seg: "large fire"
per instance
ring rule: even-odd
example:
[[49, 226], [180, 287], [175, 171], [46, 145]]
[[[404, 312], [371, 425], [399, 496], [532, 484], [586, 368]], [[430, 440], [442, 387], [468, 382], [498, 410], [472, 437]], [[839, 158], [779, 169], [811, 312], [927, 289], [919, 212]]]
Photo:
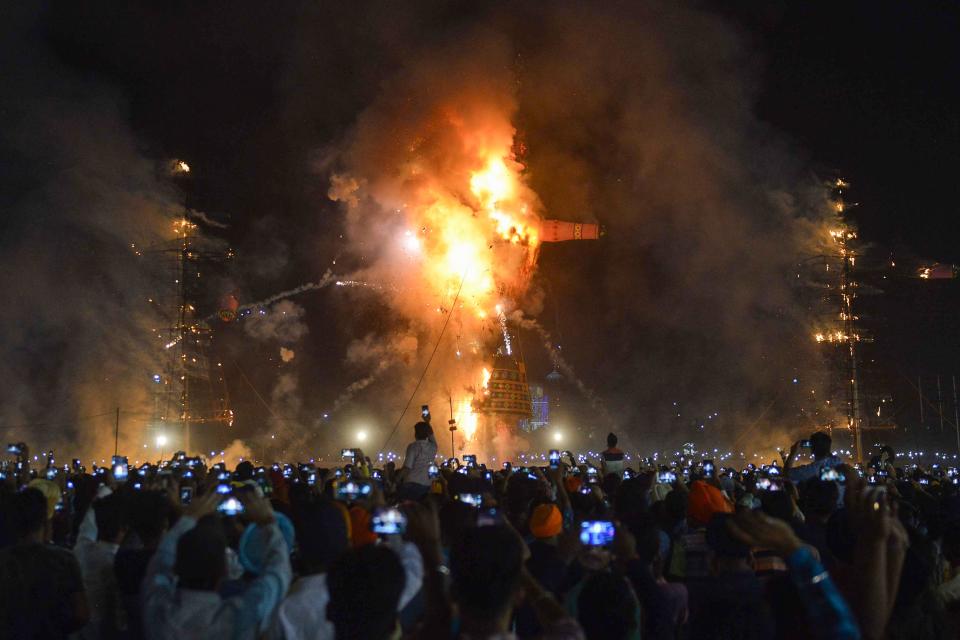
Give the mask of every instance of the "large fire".
[[[409, 206], [404, 210], [410, 227], [416, 231], [404, 230], [404, 244], [420, 253], [423, 281], [439, 301], [450, 301], [459, 295], [458, 302], [481, 320], [496, 315], [496, 307], [505, 291], [516, 292], [525, 289], [530, 268], [535, 264], [538, 241], [539, 216], [533, 214], [537, 202], [521, 180], [522, 165], [513, 158], [508, 146], [481, 153], [475, 159], [475, 169], [469, 174], [468, 187], [472, 198], [465, 202], [449, 191], [432, 190], [420, 194], [427, 204], [421, 207]], [[496, 263], [503, 251], [495, 245], [505, 241], [516, 246], [511, 251], [518, 269], [512, 274]]]
[[402, 134], [382, 135], [395, 121], [369, 128], [356, 146], [365, 161], [355, 162], [349, 175], [335, 175], [330, 197], [349, 203], [351, 239], [359, 245], [369, 240], [371, 227], [394, 236], [356, 278], [386, 283], [387, 301], [419, 330], [429, 326], [436, 340], [438, 328], [450, 324], [450, 334], [444, 340], [455, 339], [455, 366], [442, 355], [443, 387], [429, 390], [422, 396], [444, 406], [449, 402], [461, 436], [468, 443], [478, 431], [477, 411], [491, 373], [484, 368], [499, 338], [509, 344], [506, 317], [526, 291], [537, 259], [542, 223], [540, 200], [525, 181], [523, 165], [513, 152], [515, 131], [507, 112], [498, 108], [478, 109], [475, 104], [451, 104], [422, 115]]
[[[469, 189], [474, 201], [466, 206], [459, 202], [448, 202], [437, 193], [433, 204], [420, 210], [408, 209], [410, 223], [421, 230], [422, 238], [417, 236], [417, 249], [423, 256], [425, 282], [439, 300], [458, 300], [451, 313], [468, 311], [481, 323], [489, 321], [497, 324], [504, 338], [506, 349], [510, 352], [510, 338], [505, 326], [504, 295], [520, 293], [526, 288], [530, 272], [536, 261], [540, 217], [534, 214], [537, 202], [522, 180], [522, 165], [513, 157], [508, 144], [490, 151], [481, 152], [476, 158], [476, 169], [469, 174]], [[476, 410], [489, 381], [490, 371], [483, 366], [476, 374], [467, 374], [480, 380], [472, 396], [467, 395], [455, 401], [454, 417], [465, 441], [470, 442], [476, 433], [478, 421]], [[512, 273], [502, 271], [496, 261], [507, 243], [513, 255], [517, 269]]]

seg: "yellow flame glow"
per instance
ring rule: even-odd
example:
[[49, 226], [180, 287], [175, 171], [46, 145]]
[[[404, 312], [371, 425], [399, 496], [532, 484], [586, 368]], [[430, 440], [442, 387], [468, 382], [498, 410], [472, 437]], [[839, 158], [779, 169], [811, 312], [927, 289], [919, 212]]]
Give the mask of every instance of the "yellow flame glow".
[[525, 274], [511, 274], [507, 278], [497, 262], [496, 243], [504, 241], [517, 245], [524, 254], [519, 258], [522, 266], [528, 269], [535, 263], [539, 217], [533, 214], [532, 192], [522, 184], [520, 173], [522, 166], [512, 158], [509, 146], [483, 154], [476, 160], [476, 169], [469, 173], [468, 187], [476, 202], [466, 203], [441, 191], [428, 188], [421, 195], [426, 205], [408, 210], [411, 225], [424, 230], [423, 234], [414, 235], [406, 230], [401, 241], [408, 252], [415, 252], [423, 256], [422, 275], [429, 288], [442, 300], [451, 301], [459, 289], [461, 304], [481, 320], [491, 316], [494, 311], [499, 286], [515, 286], [520, 283], [500, 280], [525, 279]]
[[473, 407], [471, 399], [467, 398], [460, 401], [457, 405], [454, 414], [458, 427], [462, 433], [465, 441], [469, 441], [473, 440], [477, 427], [478, 417]]

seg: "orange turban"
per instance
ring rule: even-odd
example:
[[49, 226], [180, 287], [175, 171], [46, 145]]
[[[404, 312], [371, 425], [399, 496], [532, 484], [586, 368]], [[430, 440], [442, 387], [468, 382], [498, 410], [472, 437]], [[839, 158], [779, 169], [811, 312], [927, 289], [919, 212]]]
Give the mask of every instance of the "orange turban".
[[564, 484], [565, 488], [568, 493], [575, 493], [579, 490], [582, 485], [581, 479], [577, 476], [569, 475], [564, 480]]
[[723, 495], [719, 489], [703, 481], [697, 480], [690, 485], [688, 504], [688, 517], [698, 525], [705, 526], [716, 513], [733, 513], [733, 507]]
[[529, 520], [529, 526], [531, 534], [535, 537], [539, 539], [552, 537], [560, 534], [562, 530], [562, 517], [560, 511], [556, 505], [552, 504], [541, 504], [535, 508]]
[[370, 530], [370, 513], [365, 509], [359, 506], [355, 506], [350, 509], [351, 531], [351, 544], [353, 548], [358, 548], [376, 542], [378, 536]]

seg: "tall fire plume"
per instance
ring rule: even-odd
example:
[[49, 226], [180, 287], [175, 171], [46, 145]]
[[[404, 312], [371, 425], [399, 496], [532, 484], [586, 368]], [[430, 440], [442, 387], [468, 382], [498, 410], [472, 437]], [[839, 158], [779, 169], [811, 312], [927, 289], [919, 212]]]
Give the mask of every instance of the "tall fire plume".
[[526, 294], [538, 255], [542, 217], [540, 200], [526, 181], [511, 118], [515, 109], [507, 78], [493, 70], [481, 70], [465, 62], [443, 75], [451, 79], [437, 96], [436, 76], [431, 78], [432, 92], [422, 91], [423, 75], [407, 76], [360, 120], [348, 151], [343, 155], [344, 170], [332, 176], [329, 197], [346, 203], [348, 240], [363, 256], [363, 266], [351, 278], [381, 284], [387, 303], [407, 321], [404, 329], [421, 337], [420, 354], [428, 354], [436, 345], [439, 350], [432, 365], [436, 372], [418, 393], [446, 414], [449, 407], [466, 441], [474, 435], [479, 417], [475, 414], [491, 373], [484, 367], [496, 346], [509, 350], [511, 338], [504, 318]]

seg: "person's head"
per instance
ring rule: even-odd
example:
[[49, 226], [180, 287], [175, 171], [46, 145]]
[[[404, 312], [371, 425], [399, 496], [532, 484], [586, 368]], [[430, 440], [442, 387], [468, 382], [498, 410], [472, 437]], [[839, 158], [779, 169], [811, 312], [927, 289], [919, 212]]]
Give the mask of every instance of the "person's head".
[[653, 487], [661, 487], [662, 495], [666, 495], [670, 485], [657, 484], [651, 487], [649, 478], [645, 476], [624, 480], [615, 487], [614, 502], [616, 514], [622, 519], [647, 511], [648, 494]]
[[618, 443], [618, 439], [616, 435], [612, 432], [607, 435], [607, 446], [610, 448], [616, 447]]
[[508, 478], [506, 488], [506, 512], [511, 521], [518, 530], [525, 530], [527, 517], [529, 513], [529, 506], [538, 493], [538, 485], [537, 481], [529, 479], [526, 474], [514, 473]]
[[463, 502], [457, 501], [448, 501], [440, 506], [438, 513], [441, 532], [441, 540], [444, 547], [451, 548], [462, 537], [463, 532], [476, 526], [477, 518], [477, 509]]
[[117, 543], [122, 540], [127, 528], [125, 506], [123, 499], [119, 494], [114, 493], [96, 500], [93, 504], [94, 513], [97, 530], [97, 538], [101, 541]]
[[40, 491], [44, 496], [47, 502], [47, 518], [52, 519], [55, 515], [57, 504], [61, 502], [62, 498], [62, 494], [59, 485], [52, 481], [41, 478], [37, 478], [30, 481], [28, 486]]
[[194, 528], [188, 531], [179, 539], [176, 551], [175, 572], [179, 579], [179, 587], [193, 590], [216, 591], [221, 581], [226, 575], [227, 569], [225, 556], [227, 543], [223, 528], [215, 515], [200, 520]]
[[41, 491], [35, 488], [28, 488], [9, 497], [7, 508], [7, 517], [12, 538], [19, 542], [31, 541], [40, 542], [45, 541], [49, 520], [47, 516], [47, 499]]
[[425, 440], [433, 433], [431, 425], [427, 422], [422, 421], [418, 422], [414, 425], [415, 437], [416, 440]]
[[313, 501], [302, 504], [296, 511], [294, 521], [298, 546], [298, 558], [301, 572], [306, 575], [324, 573], [336, 559], [350, 547], [346, 521], [342, 511], [328, 501]]
[[645, 523], [645, 525], [632, 530], [635, 540], [637, 557], [642, 563], [652, 565], [660, 560], [660, 529], [651, 522]]
[[452, 548], [450, 565], [453, 593], [463, 614], [474, 619], [495, 619], [509, 614], [519, 587], [523, 558], [521, 542], [516, 533], [505, 526], [484, 526], [465, 531], [460, 541]]
[[613, 497], [617, 496], [622, 480], [622, 475], [615, 473], [607, 473], [601, 480], [601, 487], [605, 495]]
[[717, 488], [703, 481], [699, 480], [691, 483], [688, 495], [688, 517], [691, 523], [697, 526], [704, 526], [708, 524], [716, 513], [733, 513], [733, 507]]
[[605, 572], [601, 572], [593, 575], [585, 581], [577, 600], [578, 619], [588, 640], [618, 640], [630, 638], [638, 625], [639, 603], [628, 581], [621, 575]]
[[789, 493], [781, 490], [782, 491], [765, 491], [761, 493], [761, 507], [763, 512], [770, 516], [781, 520], [788, 523], [792, 523], [794, 519], [794, 505]]
[[819, 480], [819, 478], [814, 478], [805, 482], [801, 488], [802, 489], [803, 511], [806, 518], [814, 518], [824, 522], [837, 507], [839, 488], [836, 482]]
[[686, 517], [688, 508], [689, 498], [688, 493], [683, 491], [671, 491], [664, 497], [664, 515], [668, 522], [672, 525], [682, 522]]
[[888, 462], [892, 464], [895, 462], [896, 456], [895, 450], [889, 445], [884, 445], [880, 447], [880, 459], [884, 462]]
[[327, 619], [334, 625], [336, 640], [379, 640], [389, 638], [396, 630], [398, 603], [404, 587], [405, 577], [403, 568], [395, 553], [385, 546], [368, 545], [345, 552], [332, 564], [328, 572], [326, 581], [329, 592], [329, 600], [326, 611]]
[[830, 435], [825, 432], [819, 431], [814, 433], [810, 437], [811, 447], [811, 451], [815, 459], [819, 460], [828, 457], [832, 454], [832, 440]]
[[720, 574], [739, 571], [752, 571], [751, 563], [752, 559], [749, 546], [732, 536], [728, 528], [728, 521], [732, 516], [727, 513], [717, 513], [710, 521], [706, 530], [706, 542], [712, 554], [711, 567], [715, 574]]
[[167, 494], [161, 491], [140, 491], [133, 496], [130, 511], [130, 525], [145, 546], [152, 547], [158, 543], [160, 538], [169, 526], [173, 510], [173, 506]]
[[238, 464], [235, 471], [235, 479], [241, 481], [253, 479], [255, 474], [255, 466], [249, 461], [244, 460]]
[[529, 518], [528, 523], [530, 532], [536, 539], [550, 541], [556, 539], [562, 531], [562, 516], [558, 507], [552, 503], [541, 503], [534, 507]]

